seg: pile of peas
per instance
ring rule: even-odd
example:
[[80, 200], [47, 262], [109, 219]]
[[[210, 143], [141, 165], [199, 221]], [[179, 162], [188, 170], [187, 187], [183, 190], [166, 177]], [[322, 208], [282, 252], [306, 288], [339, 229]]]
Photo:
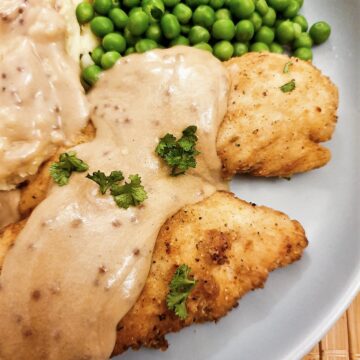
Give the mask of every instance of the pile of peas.
[[305, 0], [120, 0], [94, 0], [90, 2], [84, 1], [76, 7], [76, 16], [81, 25], [89, 23], [92, 32], [101, 39], [101, 44], [91, 52], [92, 65], [85, 67], [82, 73], [83, 80], [89, 85], [93, 85], [97, 80], [101, 71], [112, 67], [120, 57], [134, 53], [142, 53], [152, 49], [169, 47], [177, 45], [188, 45], [211, 52], [222, 62], [234, 56], [240, 56], [250, 51], [282, 53], [286, 50], [302, 60], [312, 60], [312, 47], [323, 43], [330, 37], [331, 27], [324, 21], [318, 22], [309, 27], [306, 18], [298, 13]]

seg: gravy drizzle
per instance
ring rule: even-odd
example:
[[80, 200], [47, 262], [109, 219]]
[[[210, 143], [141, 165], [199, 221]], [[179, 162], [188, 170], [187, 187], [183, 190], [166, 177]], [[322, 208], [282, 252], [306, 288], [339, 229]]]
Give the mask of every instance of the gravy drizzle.
[[[0, 359], [25, 359], [73, 359], [104, 360], [110, 356], [115, 342], [116, 325], [133, 305], [141, 291], [148, 275], [153, 248], [159, 230], [165, 220], [185, 205], [197, 202], [209, 196], [219, 189], [226, 189], [227, 185], [221, 178], [221, 163], [217, 156], [215, 143], [218, 128], [225, 114], [229, 84], [225, 68], [209, 53], [188, 47], [177, 47], [165, 50], [158, 50], [139, 55], [131, 55], [120, 60], [114, 68], [104, 74], [88, 97], [91, 107], [91, 116], [97, 131], [94, 141], [74, 147], [78, 156], [90, 165], [89, 173], [100, 169], [108, 174], [113, 170], [122, 170], [126, 178], [131, 174], [139, 174], [149, 197], [141, 206], [125, 210], [117, 207], [111, 196], [99, 194], [98, 186], [81, 174], [73, 174], [68, 185], [61, 188], [53, 186], [48, 197], [34, 211], [6, 258], [0, 279]], [[169, 177], [169, 169], [154, 152], [160, 138], [168, 132], [179, 138], [183, 129], [190, 125], [197, 125], [198, 148], [201, 153], [197, 158], [198, 166], [179, 177]]]

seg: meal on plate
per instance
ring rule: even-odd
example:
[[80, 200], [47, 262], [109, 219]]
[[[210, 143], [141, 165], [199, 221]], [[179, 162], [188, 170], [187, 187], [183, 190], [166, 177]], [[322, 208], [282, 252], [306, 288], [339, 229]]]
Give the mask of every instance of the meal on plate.
[[315, 23], [309, 30], [306, 18], [298, 13], [302, 5], [300, 0], [138, 0], [97, 0], [86, 2], [71, 0], [0, 0], [0, 355], [0, 359], [105, 360], [130, 348], [148, 347], [166, 349], [168, 345], [165, 336], [192, 324], [218, 320], [229, 312], [247, 292], [263, 286], [270, 272], [300, 259], [308, 242], [302, 225], [281, 212], [241, 200], [229, 191], [229, 181], [236, 174], [285, 178], [323, 166], [330, 160], [330, 151], [320, 144], [330, 139], [335, 129], [338, 95], [336, 86], [311, 63], [313, 45], [325, 42], [331, 33], [326, 22]]

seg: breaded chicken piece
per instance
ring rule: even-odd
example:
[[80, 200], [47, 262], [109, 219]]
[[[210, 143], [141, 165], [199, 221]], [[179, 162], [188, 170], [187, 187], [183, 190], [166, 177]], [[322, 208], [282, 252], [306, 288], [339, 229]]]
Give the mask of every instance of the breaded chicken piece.
[[[186, 206], [166, 222], [160, 230], [154, 251], [152, 264], [149, 275], [142, 293], [134, 306], [118, 325], [117, 340], [113, 354], [120, 354], [130, 347], [136, 349], [142, 346], [166, 349], [168, 345], [165, 337], [167, 333], [177, 331], [195, 322], [214, 321], [224, 316], [237, 305], [238, 300], [249, 291], [263, 286], [270, 271], [289, 264], [299, 259], [307, 243], [304, 231], [300, 224], [282, 213], [263, 206], [257, 206], [238, 199], [232, 193], [219, 192], [195, 205]], [[190, 265], [197, 284], [187, 301], [188, 315], [186, 320], [182, 321], [167, 309], [165, 301], [169, 283], [177, 267], [182, 264]], [[6, 228], [0, 236], [0, 270], [6, 253], [11, 247], [26, 222], [22, 221]]]
[[[291, 59], [284, 55], [265, 53], [250, 53], [224, 63], [231, 75], [232, 83], [229, 96], [228, 111], [218, 133], [217, 147], [223, 166], [224, 175], [229, 178], [236, 173], [248, 173], [258, 176], [290, 176], [295, 173], [306, 171], [325, 165], [330, 160], [330, 151], [317, 143], [330, 139], [335, 127], [338, 98], [337, 88], [311, 64], [295, 58]], [[45, 198], [49, 184], [48, 166], [59, 156], [57, 155], [41, 167], [39, 173], [30, 180], [28, 186], [23, 187], [19, 209], [22, 215], [26, 216]], [[89, 141], [94, 137], [95, 129], [90, 122], [79, 138], [78, 143]], [[297, 89], [289, 93], [283, 93], [279, 88], [294, 77]], [[284, 73], [285, 64], [292, 62], [288, 73]]]
[[[175, 332], [190, 324], [217, 320], [228, 313], [232, 308], [236, 307], [239, 299], [249, 291], [263, 286], [270, 271], [289, 264], [299, 259], [308, 242], [300, 224], [282, 213], [263, 206], [257, 206], [235, 198], [231, 193], [217, 192], [206, 200], [194, 205], [186, 206], [166, 222], [160, 230], [154, 251], [152, 264], [148, 278], [142, 293], [134, 306], [118, 325], [117, 342], [113, 354], [120, 354], [130, 347], [136, 349], [142, 346], [166, 349], [168, 345], [164, 335], [170, 332]], [[187, 301], [188, 317], [184, 322], [167, 309], [166, 298], [169, 288], [169, 284], [176, 269], [180, 264], [188, 264], [197, 282]]]
[[[288, 177], [296, 173], [308, 171], [325, 165], [330, 159], [330, 151], [319, 144], [330, 139], [334, 131], [337, 118], [336, 113], [338, 105], [338, 91], [334, 84], [310, 63], [284, 55], [265, 53], [250, 53], [238, 58], [234, 58], [225, 63], [230, 75], [232, 82], [228, 103], [228, 111], [218, 133], [217, 147], [219, 155], [222, 161], [225, 176], [229, 178], [236, 173], [246, 173], [257, 176], [271, 177], [273, 176]], [[293, 91], [283, 92], [280, 88], [294, 79], [296, 87]], [[292, 63], [286, 73], [285, 64]]]

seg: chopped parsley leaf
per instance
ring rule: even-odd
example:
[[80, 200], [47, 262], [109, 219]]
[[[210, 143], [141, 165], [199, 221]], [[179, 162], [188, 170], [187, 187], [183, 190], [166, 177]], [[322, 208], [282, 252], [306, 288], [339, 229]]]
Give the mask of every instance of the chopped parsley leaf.
[[171, 176], [177, 176], [183, 174], [190, 168], [196, 168], [196, 161], [195, 157], [200, 153], [196, 149], [196, 144], [198, 139], [196, 135], [197, 127], [195, 126], [190, 126], [183, 130], [181, 139], [177, 140], [174, 135], [168, 133], [160, 139], [160, 141], [155, 150], [156, 154], [160, 156], [167, 164], [171, 169]]
[[290, 67], [294, 64], [291, 62], [287, 62], [284, 67], [283, 72], [284, 73], [289, 73], [290, 69]]
[[131, 206], [136, 206], [140, 204], [147, 199], [147, 194], [144, 188], [141, 184], [141, 180], [140, 176], [136, 174], [136, 175], [129, 175], [130, 183], [126, 182], [122, 185], [115, 184], [111, 186], [111, 194], [118, 207], [122, 208], [127, 209]]
[[186, 264], [183, 264], [177, 268], [169, 285], [169, 292], [166, 299], [168, 309], [175, 312], [178, 317], [183, 320], [186, 319], [187, 315], [186, 301], [190, 293], [196, 284], [196, 280], [189, 277], [191, 270]]
[[105, 194], [108, 189], [115, 184], [120, 181], [124, 180], [123, 172], [119, 171], [112, 171], [110, 175], [106, 177], [105, 173], [98, 170], [97, 172], [93, 172], [93, 174], [88, 174], [86, 177], [91, 180], [98, 184], [100, 188], [100, 193]]
[[285, 93], [292, 92], [296, 87], [295, 81], [293, 78], [291, 81], [287, 83], [280, 87], [281, 91]]
[[59, 161], [55, 162], [50, 165], [50, 174], [54, 181], [56, 183], [60, 186], [64, 186], [64, 185], [68, 184], [70, 176], [71, 176], [72, 172], [83, 172], [88, 170], [88, 165], [83, 161], [76, 156], [76, 152], [72, 151], [67, 153], [62, 153], [59, 157]]

